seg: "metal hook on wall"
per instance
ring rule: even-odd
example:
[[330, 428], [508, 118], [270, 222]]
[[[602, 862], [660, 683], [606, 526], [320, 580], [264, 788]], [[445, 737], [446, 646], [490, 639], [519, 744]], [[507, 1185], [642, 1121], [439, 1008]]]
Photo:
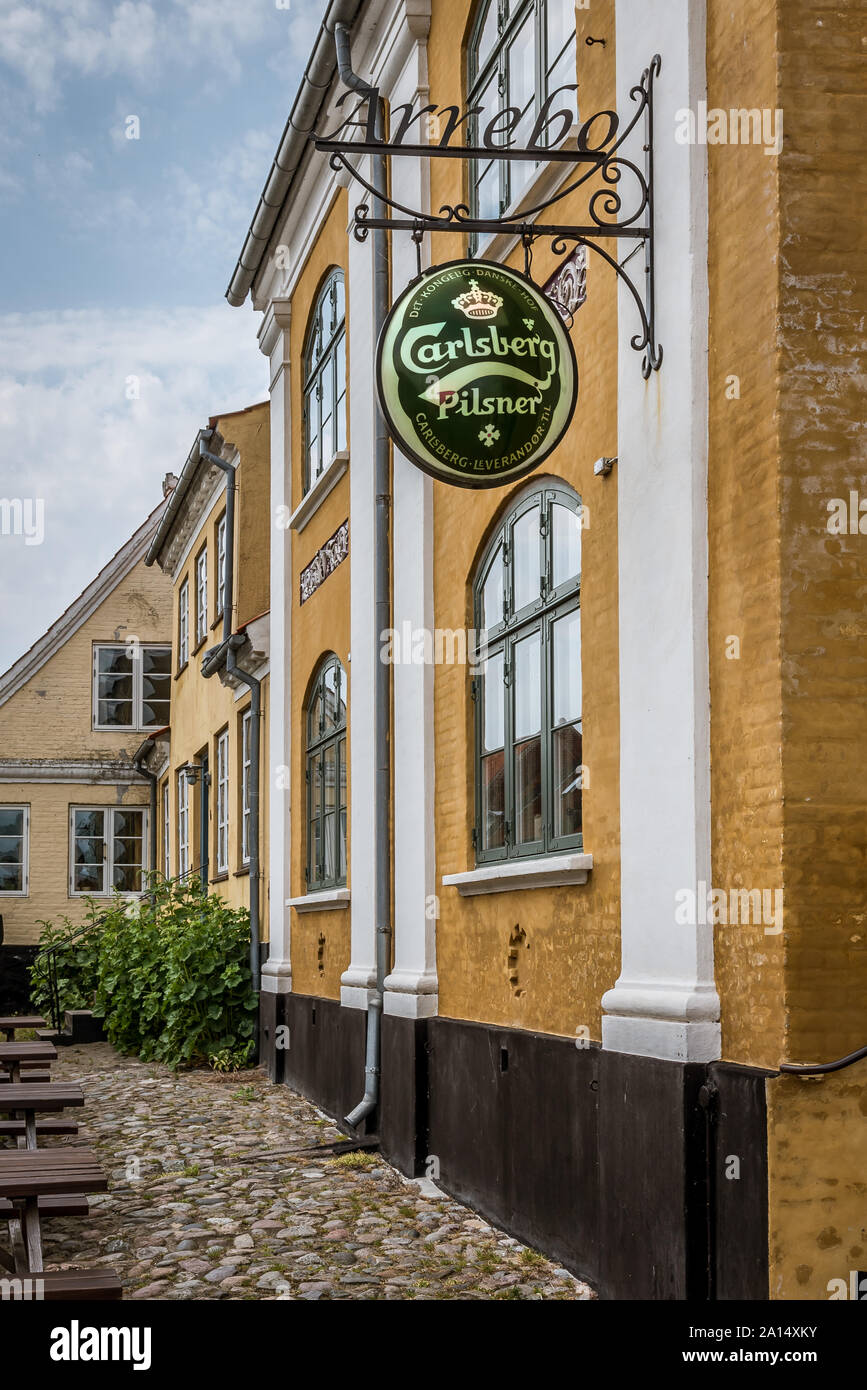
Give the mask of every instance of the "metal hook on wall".
[[521, 239], [524, 250], [524, 273], [528, 279], [532, 278], [531, 272], [533, 255], [532, 251], [533, 237], [532, 233], [528, 227], [524, 226], [521, 231]]
[[417, 269], [417, 277], [421, 277], [423, 272], [422, 267], [422, 262], [421, 249], [424, 232], [423, 228], [419, 219], [417, 218], [411, 233], [411, 238], [414, 242], [416, 247]]

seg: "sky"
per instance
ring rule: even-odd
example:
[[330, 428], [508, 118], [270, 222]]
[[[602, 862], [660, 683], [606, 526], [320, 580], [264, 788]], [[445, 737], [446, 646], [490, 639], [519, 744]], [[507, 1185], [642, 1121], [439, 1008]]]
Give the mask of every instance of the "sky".
[[227, 306], [224, 294], [267, 175], [327, 0], [4, 0], [0, 2], [0, 251], [4, 268], [0, 298], [0, 498], [22, 503], [0, 513], [0, 672], [4, 671], [44, 632], [158, 504], [164, 474], [180, 471], [195, 435], [211, 416], [267, 397], [267, 365], [255, 342], [260, 315]]

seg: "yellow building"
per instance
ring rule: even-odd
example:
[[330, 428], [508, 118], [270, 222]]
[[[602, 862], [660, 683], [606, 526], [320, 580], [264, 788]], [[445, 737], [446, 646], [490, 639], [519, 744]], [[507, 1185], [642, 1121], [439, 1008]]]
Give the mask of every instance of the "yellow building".
[[[867, 756], [860, 600], [866, 580], [856, 352], [863, 310], [864, 239], [838, 209], [864, 201], [864, 163], [835, 130], [841, 112], [856, 121], [850, 66], [855, 10], [819, 25], [809, 3], [572, 0], [331, 0], [227, 294], [260, 310], [271, 401], [271, 759], [288, 777], [270, 812], [270, 955], [261, 975], [268, 1068], [333, 1112], [376, 1127], [383, 1148], [407, 1173], [425, 1172], [513, 1232], [551, 1252], [612, 1298], [820, 1298], [864, 1265], [863, 1132], [852, 1120], [867, 1104], [863, 877]], [[468, 255], [524, 272], [563, 310], [579, 367], [577, 409], [565, 436], [536, 473], [500, 488], [456, 488], [421, 471], [396, 444], [381, 477], [376, 362], [381, 267], [392, 304], [423, 269]], [[363, 96], [338, 104], [360, 76], [388, 105], [390, 233], [369, 227], [381, 146], [369, 138]], [[652, 110], [587, 195], [566, 155], [606, 145], [652, 88]], [[563, 113], [558, 157], [497, 158], [490, 145], [524, 142], [551, 98]], [[654, 323], [639, 318], [647, 271], [640, 245], [605, 236], [605, 220], [652, 220]], [[463, 112], [453, 147], [491, 135], [485, 156], [436, 157]], [[376, 554], [377, 512], [388, 506], [385, 621]], [[344, 163], [312, 145], [310, 130], [354, 139]], [[463, 660], [437, 657], [437, 634], [464, 635]], [[547, 221], [581, 230], [562, 242], [541, 232]], [[340, 25], [346, 40], [341, 83], [334, 48]], [[483, 625], [491, 639], [482, 660], [472, 635]]]
[[43, 921], [85, 920], [88, 898], [141, 892], [152, 825], [147, 782], [133, 761], [144, 734], [167, 724], [171, 694], [171, 587], [162, 574], [146, 567], [145, 554], [165, 514], [171, 492], [64, 614], [0, 679], [0, 903], [6, 947], [37, 943]]
[[269, 795], [267, 716], [269, 675], [269, 409], [267, 403], [214, 418], [198, 433], [144, 561], [170, 578], [172, 587], [172, 701], [170, 726], [153, 732], [137, 752], [152, 783], [156, 807], [155, 868], [169, 879], [198, 877], [207, 892], [216, 892], [231, 905], [249, 907], [257, 926], [264, 921], [267, 940], [267, 839]]

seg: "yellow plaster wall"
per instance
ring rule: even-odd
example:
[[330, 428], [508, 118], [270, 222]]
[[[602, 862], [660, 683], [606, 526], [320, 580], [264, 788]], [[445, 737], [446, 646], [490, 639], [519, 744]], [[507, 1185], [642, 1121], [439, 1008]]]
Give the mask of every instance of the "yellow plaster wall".
[[[144, 732], [100, 732], [92, 728], [92, 695], [93, 643], [126, 641], [135, 635], [143, 642], [170, 642], [171, 625], [171, 585], [165, 576], [139, 562], [69, 639], [0, 709], [0, 741], [3, 757], [79, 761], [108, 759], [129, 761], [145, 736]], [[148, 805], [148, 785], [33, 783], [20, 785], [0, 784], [0, 804], [29, 804], [31, 808], [29, 894], [25, 897], [0, 895], [6, 944], [36, 942], [41, 934], [39, 922], [67, 915], [75, 922], [84, 920], [86, 908], [83, 898], [68, 896], [69, 854], [68, 842], [69, 808], [74, 805]]]
[[[305, 778], [306, 700], [308, 687], [322, 657], [331, 651], [338, 656], [347, 675], [350, 704], [352, 699], [350, 651], [350, 574], [352, 535], [350, 523], [350, 554], [304, 604], [300, 605], [300, 573], [349, 515], [349, 476], [347, 471], [301, 532], [290, 532], [292, 545], [291, 688], [292, 763], [291, 768], [292, 823], [302, 831], [293, 835], [291, 851], [292, 896], [305, 894], [307, 792]], [[327, 215], [292, 295], [290, 336], [292, 441], [292, 506], [297, 506], [303, 496], [302, 367], [303, 348], [310, 313], [327, 270], [338, 265], [347, 274], [347, 195], [341, 189]], [[350, 962], [350, 908], [303, 914], [292, 911], [291, 936], [293, 991], [337, 1000], [340, 994], [340, 977]], [[370, 467], [369, 459], [359, 458], [355, 466]], [[347, 387], [347, 408], [351, 384]]]
[[[584, 761], [589, 770], [589, 788], [584, 795], [584, 844], [595, 865], [586, 886], [516, 892], [463, 899], [454, 888], [442, 888], [437, 939], [440, 1014], [570, 1036], [581, 1026], [600, 1038], [600, 999], [619, 973], [619, 740], [617, 590], [617, 474], [594, 479], [592, 465], [600, 455], [616, 455], [617, 314], [614, 275], [593, 252], [588, 253], [587, 300], [576, 314], [572, 337], [578, 363], [579, 393], [576, 414], [564, 441], [533, 478], [557, 477], [574, 486], [589, 512], [589, 525], [582, 533], [582, 672], [584, 696]], [[443, 664], [435, 669], [436, 813], [437, 875], [459, 872], [472, 866], [473, 732], [468, 670]], [[470, 491], [434, 482], [434, 612], [437, 627], [455, 628], [472, 625], [472, 579], [477, 558], [494, 523], [524, 481], [510, 488]], [[579, 106], [586, 113], [614, 105], [614, 4], [598, 2], [591, 13], [577, 11]], [[433, 8], [429, 50], [431, 101], [446, 104], [463, 88], [462, 56], [454, 35], [469, 22], [469, 6], [451, 4]], [[431, 163], [432, 206], [459, 200], [460, 164], [443, 160]], [[533, 278], [542, 284], [560, 262], [540, 245], [534, 253]], [[438, 237], [433, 251], [437, 262], [463, 254], [458, 239]], [[578, 214], [581, 201], [573, 197], [561, 204], [563, 222]], [[517, 924], [527, 937], [510, 960], [510, 938]], [[605, 47], [584, 45], [585, 32], [609, 39]], [[521, 249], [507, 263], [523, 269]]]

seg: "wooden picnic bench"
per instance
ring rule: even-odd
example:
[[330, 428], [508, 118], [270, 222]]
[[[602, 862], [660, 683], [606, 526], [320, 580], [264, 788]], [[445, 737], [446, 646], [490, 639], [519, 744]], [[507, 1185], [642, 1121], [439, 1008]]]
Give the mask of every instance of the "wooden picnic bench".
[[0, 1069], [4, 1069], [8, 1072], [10, 1081], [14, 1084], [19, 1081], [22, 1066], [45, 1063], [56, 1059], [57, 1055], [56, 1049], [52, 1043], [41, 1041], [39, 1042], [12, 1042], [0, 1043]]
[[21, 1297], [29, 1299], [38, 1298], [44, 1301], [117, 1301], [122, 1299], [122, 1287], [119, 1277], [110, 1269], [70, 1269], [20, 1276], [20, 1284], [28, 1286], [26, 1294], [22, 1289]]
[[[26, 1076], [21, 1082], [8, 1084], [0, 1090], [0, 1112], [14, 1113], [17, 1119], [0, 1121], [0, 1134], [19, 1136], [23, 1134], [27, 1148], [36, 1148], [38, 1133], [77, 1133], [77, 1126], [67, 1123], [36, 1121], [37, 1113], [63, 1110], [67, 1108], [84, 1106], [84, 1095], [79, 1086], [72, 1083], [58, 1083], [33, 1085]], [[52, 1128], [40, 1130], [40, 1125], [51, 1124]]]
[[10, 1042], [14, 1040], [14, 1034], [16, 1029], [36, 1030], [47, 1026], [46, 1020], [42, 1016], [34, 1014], [18, 1016], [11, 1015], [7, 1016], [0, 1015], [0, 1033], [6, 1034], [6, 1041]]
[[6, 1198], [15, 1209], [11, 1220], [20, 1220], [24, 1241], [25, 1253], [22, 1270], [21, 1260], [0, 1251], [0, 1263], [8, 1269], [17, 1267], [16, 1274], [42, 1274], [43, 1261], [39, 1198], [62, 1197], [72, 1194], [106, 1191], [108, 1180], [95, 1154], [89, 1150], [69, 1147], [65, 1149], [17, 1149], [0, 1152], [0, 1199]]

